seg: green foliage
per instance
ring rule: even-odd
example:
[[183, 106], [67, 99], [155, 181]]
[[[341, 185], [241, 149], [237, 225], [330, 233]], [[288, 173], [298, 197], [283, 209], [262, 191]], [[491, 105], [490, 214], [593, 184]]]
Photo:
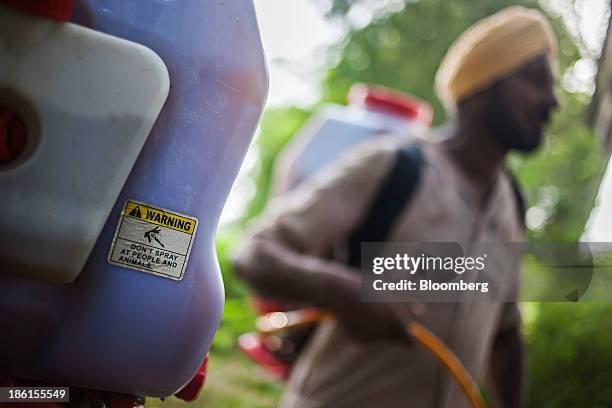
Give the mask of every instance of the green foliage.
[[226, 300], [244, 298], [247, 293], [247, 289], [237, 277], [233, 274], [232, 270], [231, 255], [233, 252], [237, 243], [236, 237], [240, 235], [242, 230], [233, 226], [219, 231], [216, 238], [216, 247], [224, 283]]
[[260, 126], [260, 133], [254, 145], [258, 155], [258, 165], [252, 174], [248, 175], [255, 183], [257, 187], [255, 196], [250, 203], [241, 220], [242, 225], [247, 222], [262, 211], [269, 196], [271, 184], [271, 180], [274, 164], [274, 160], [286, 144], [302, 125], [311, 113], [297, 108], [288, 108], [286, 109], [270, 109], [266, 110], [262, 118]]
[[534, 156], [513, 156], [510, 161], [510, 166], [517, 175], [525, 193], [529, 205], [538, 207], [545, 212], [546, 218], [541, 228], [536, 228], [530, 232], [530, 238], [553, 242], [576, 242], [579, 238], [594, 202], [597, 186], [604, 169], [605, 162], [599, 143], [592, 130], [587, 127], [584, 121], [584, 114], [587, 103], [584, 98], [560, 91], [558, 96], [562, 107], [554, 116], [551, 124], [548, 129], [544, 145]]
[[539, 305], [535, 319], [527, 327], [529, 366], [529, 407], [538, 408], [577, 407], [601, 408], [612, 406], [612, 327], [612, 304], [602, 303], [569, 304], [565, 303], [548, 303]]

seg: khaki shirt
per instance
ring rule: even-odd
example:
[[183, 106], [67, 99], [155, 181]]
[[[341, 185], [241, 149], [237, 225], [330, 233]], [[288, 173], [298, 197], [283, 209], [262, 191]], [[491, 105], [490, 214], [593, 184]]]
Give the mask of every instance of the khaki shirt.
[[[456, 408], [469, 406], [466, 398], [454, 381], [427, 350], [417, 344], [409, 346], [392, 342], [361, 343], [351, 339], [337, 322], [330, 321], [320, 324], [293, 370], [280, 406], [306, 408], [325, 407]], [[329, 255], [331, 249], [346, 241], [364, 215], [393, 164], [399, 140], [390, 138], [366, 143], [347, 154], [342, 160], [324, 170], [287, 196], [274, 200], [256, 233], [281, 241], [301, 253], [322, 257]], [[494, 242], [523, 241], [523, 234], [510, 181], [501, 171], [486, 205], [480, 206], [477, 192], [452, 160], [433, 142], [418, 141], [423, 145], [424, 164], [419, 185], [392, 229], [389, 241], [452, 242]], [[448, 344], [480, 384], [484, 384], [493, 338], [500, 327], [520, 324], [520, 315], [515, 303], [427, 303], [419, 320]], [[517, 282], [518, 288], [518, 271], [510, 271]]]

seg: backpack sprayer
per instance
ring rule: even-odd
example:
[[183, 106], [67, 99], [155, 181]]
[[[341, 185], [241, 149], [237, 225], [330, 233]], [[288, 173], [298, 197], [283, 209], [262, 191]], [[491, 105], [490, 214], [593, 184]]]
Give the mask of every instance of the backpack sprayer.
[[13, 384], [34, 381], [136, 396], [167, 397], [179, 392], [184, 399], [195, 400], [205, 379], [207, 354], [222, 314], [224, 291], [213, 243], [219, 216], [259, 119], [267, 90], [267, 74], [252, 0], [199, 1], [45, 0], [0, 0], [0, 283], [0, 383]]
[[[413, 139], [431, 124], [433, 114], [430, 105], [411, 96], [382, 87], [355, 84], [349, 94], [349, 107], [333, 105], [327, 106], [306, 124], [280, 159], [275, 188], [277, 193], [286, 193], [322, 167], [338, 159], [341, 154], [359, 143], [378, 137], [392, 134], [408, 139]], [[255, 307], [260, 314], [255, 323], [260, 334], [246, 333], [239, 340], [239, 345], [243, 352], [282, 381], [287, 378], [292, 365], [296, 360], [316, 324], [334, 317], [328, 312], [311, 308], [287, 312], [284, 305], [265, 299], [255, 299]], [[405, 327], [409, 337], [423, 344], [444, 366], [458, 383], [474, 408], [485, 408], [486, 404], [475, 381], [454, 353], [432, 332], [417, 322], [411, 322]], [[413, 148], [397, 156], [404, 162], [397, 169], [401, 186], [392, 185], [391, 190], [404, 189], [405, 193], [399, 201], [406, 205], [418, 181], [420, 169], [419, 153]], [[381, 230], [382, 236], [371, 236], [368, 224], [381, 225], [393, 220], [395, 214], [382, 217], [375, 212], [370, 214], [348, 243], [348, 264], [357, 267], [362, 257], [358, 252], [362, 241], [383, 241], [386, 233]], [[387, 197], [377, 197], [374, 201], [393, 202]]]

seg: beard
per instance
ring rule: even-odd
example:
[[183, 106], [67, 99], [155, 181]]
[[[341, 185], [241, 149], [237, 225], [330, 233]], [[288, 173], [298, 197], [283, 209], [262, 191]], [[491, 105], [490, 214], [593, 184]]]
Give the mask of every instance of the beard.
[[485, 123], [496, 141], [500, 146], [509, 150], [514, 150], [525, 153], [534, 152], [541, 144], [542, 140], [542, 136], [541, 132], [533, 130], [524, 125], [512, 114], [512, 110], [507, 107], [502, 98], [499, 97], [499, 93], [495, 91], [495, 96], [488, 105], [487, 111], [485, 117]]

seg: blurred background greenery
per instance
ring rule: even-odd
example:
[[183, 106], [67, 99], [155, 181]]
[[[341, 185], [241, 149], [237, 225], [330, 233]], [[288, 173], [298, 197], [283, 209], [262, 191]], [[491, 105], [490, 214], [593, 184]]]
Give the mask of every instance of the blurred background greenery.
[[[593, 71], [599, 51], [581, 37], [579, 10], [587, 2], [580, 0], [520, 1], [498, 0], [315, 0], [330, 23], [345, 26], [345, 34], [328, 52], [320, 102], [310, 107], [267, 108], [250, 153], [251, 164], [237, 182], [255, 186], [238, 215], [219, 229], [217, 246], [226, 288], [226, 302], [224, 316], [213, 345], [207, 386], [200, 400], [191, 406], [222, 407], [274, 407], [283, 388], [240, 354], [236, 347], [237, 335], [253, 329], [254, 317], [248, 303], [246, 287], [233, 275], [228, 256], [239, 241], [248, 222], [262, 212], [269, 194], [271, 173], [275, 157], [305, 121], [320, 105], [331, 102], [345, 104], [348, 88], [355, 82], [377, 83], [411, 93], [429, 102], [435, 109], [435, 125], [443, 124], [447, 118], [433, 91], [433, 80], [438, 64], [452, 41], [473, 22], [511, 4], [517, 4], [544, 9], [553, 25], [560, 42], [558, 94], [560, 105], [547, 132], [545, 145], [537, 154], [528, 157], [512, 156], [509, 163], [524, 188], [529, 208], [527, 219], [530, 239], [554, 242], [573, 242], [579, 239], [590, 211], [607, 158], [592, 130], [587, 127], [585, 118], [592, 92], [592, 78], [584, 78], [585, 67]], [[522, 305], [529, 353], [528, 407], [612, 407], [612, 304], [527, 303]], [[178, 400], [171, 399], [162, 404], [166, 407], [183, 406]], [[160, 401], [148, 401], [147, 406], [162, 406]]]

